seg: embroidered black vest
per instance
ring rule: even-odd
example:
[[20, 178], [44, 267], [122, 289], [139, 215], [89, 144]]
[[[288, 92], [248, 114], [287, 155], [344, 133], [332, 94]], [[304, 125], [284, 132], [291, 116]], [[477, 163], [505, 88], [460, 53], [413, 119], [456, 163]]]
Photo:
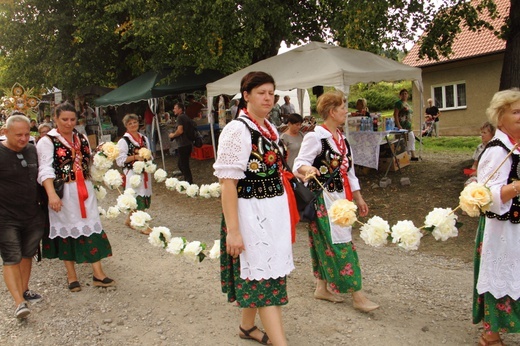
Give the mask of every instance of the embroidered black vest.
[[[502, 215], [500, 215], [490, 212], [486, 212], [486, 217], [491, 218], [495, 218], [501, 221], [509, 221], [516, 224], [520, 222], [520, 200], [518, 196], [515, 196], [512, 200], [511, 207], [509, 211]], [[508, 177], [507, 184], [509, 184], [516, 180], [519, 180], [520, 173], [519, 170], [520, 155], [515, 153], [511, 154], [512, 162], [511, 169]], [[497, 146], [502, 147], [508, 154], [510, 150], [500, 141], [500, 140], [496, 139], [489, 142], [484, 150], [484, 151], [491, 147]]]
[[[75, 181], [76, 179], [73, 169], [73, 161], [72, 150], [61, 142], [57, 137], [49, 136], [53, 142], [54, 150], [54, 154], [53, 167], [55, 172], [56, 178], [62, 178], [66, 182]], [[80, 141], [80, 149], [83, 156], [81, 165], [85, 179], [90, 179], [90, 170], [89, 168], [91, 155], [88, 140], [74, 129], [74, 133]]]
[[285, 145], [279, 140], [278, 144], [274, 144], [262, 136], [258, 130], [251, 128], [247, 122], [241, 119], [237, 119], [233, 121], [242, 121], [250, 131], [252, 143], [252, 148], [245, 172], [245, 178], [239, 180], [237, 186], [238, 198], [243, 198], [248, 199], [255, 198], [259, 199], [270, 198], [283, 195], [284, 189], [279, 170], [281, 167], [280, 155], [286, 154]]
[[[144, 147], [146, 148], [146, 142], [143, 140], [144, 145], [141, 147], [134, 144], [128, 137], [124, 136], [123, 137], [127, 143], [128, 147], [128, 151], [127, 156], [133, 156], [133, 155], [138, 153], [138, 150]], [[124, 164], [124, 168], [131, 169], [133, 168], [133, 162], [128, 162]]]
[[[322, 148], [321, 153], [314, 159], [313, 166], [316, 167], [320, 172], [320, 176], [316, 177], [323, 186], [327, 181], [336, 168], [340, 166], [344, 157], [335, 151], [330, 145], [326, 138], [321, 139]], [[329, 184], [325, 188], [330, 192], [343, 192], [344, 190], [343, 183], [340, 174], [335, 174], [335, 175]], [[349, 143], [345, 140], [347, 150], [348, 170], [350, 170], [352, 166], [352, 162], [351, 151]], [[310, 179], [307, 187], [312, 191], [321, 189], [314, 179]]]

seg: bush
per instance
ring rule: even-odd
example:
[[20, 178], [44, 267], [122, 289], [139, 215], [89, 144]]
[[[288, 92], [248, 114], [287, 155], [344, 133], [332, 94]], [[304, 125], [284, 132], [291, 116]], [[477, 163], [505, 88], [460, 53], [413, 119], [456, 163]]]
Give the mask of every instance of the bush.
[[[349, 99], [348, 106], [351, 108], [355, 108], [355, 103], [358, 98], [366, 98], [368, 107], [371, 112], [380, 112], [384, 110], [393, 109], [395, 103], [398, 99], [399, 91], [402, 89], [407, 89], [411, 93], [411, 82], [405, 82], [393, 83], [382, 82], [375, 84], [367, 84], [361, 83], [351, 86], [351, 92], [349, 95]], [[412, 100], [412, 95], [410, 94], [409, 100], [410, 104]]]

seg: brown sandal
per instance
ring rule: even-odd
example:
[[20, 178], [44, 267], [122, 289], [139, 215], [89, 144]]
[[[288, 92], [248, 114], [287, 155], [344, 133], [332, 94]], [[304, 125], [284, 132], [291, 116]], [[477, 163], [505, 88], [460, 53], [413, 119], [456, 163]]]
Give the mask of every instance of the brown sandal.
[[479, 346], [490, 346], [494, 345], [501, 346], [505, 346], [501, 338], [494, 340], [490, 341], [485, 338], [484, 334], [481, 334], [479, 341]]
[[241, 333], [239, 333], [239, 337], [242, 339], [247, 339], [256, 341], [261, 344], [264, 345], [268, 345], [269, 339], [268, 335], [265, 332], [259, 331], [263, 333], [263, 336], [261, 340], [259, 340], [255, 338], [250, 335], [253, 331], [259, 329], [255, 326], [248, 330], [243, 329], [240, 325], [239, 327]]

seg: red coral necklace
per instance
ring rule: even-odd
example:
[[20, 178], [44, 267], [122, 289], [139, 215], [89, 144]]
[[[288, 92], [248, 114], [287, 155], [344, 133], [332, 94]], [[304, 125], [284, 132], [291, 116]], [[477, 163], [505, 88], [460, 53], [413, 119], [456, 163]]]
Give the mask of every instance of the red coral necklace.
[[251, 121], [255, 124], [259, 131], [262, 135], [264, 137], [271, 141], [276, 141], [277, 137], [275, 132], [269, 124], [268, 122], [264, 122], [265, 127], [269, 131], [265, 131], [263, 127], [259, 125], [259, 123], [248, 113], [247, 109], [243, 109], [244, 112], [249, 119]]

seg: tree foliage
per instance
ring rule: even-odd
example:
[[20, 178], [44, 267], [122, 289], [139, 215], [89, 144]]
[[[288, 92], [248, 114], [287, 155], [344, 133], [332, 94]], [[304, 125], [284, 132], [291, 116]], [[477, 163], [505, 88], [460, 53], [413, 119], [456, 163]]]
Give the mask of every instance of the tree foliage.
[[[439, 9], [432, 1], [410, 0], [375, 0], [368, 3], [356, 0], [322, 0], [318, 1], [294, 0], [193, 0], [189, 1], [167, 0], [38, 0], [13, 0], [0, 3], [0, 85], [8, 87], [17, 81], [28, 86], [56, 86], [71, 93], [86, 85], [118, 86], [149, 69], [158, 70], [166, 66], [173, 67], [173, 74], [181, 74], [184, 68], [215, 69], [225, 73], [230, 73], [257, 61], [276, 55], [283, 40], [289, 45], [311, 40], [333, 42], [348, 47], [397, 58], [406, 44], [416, 39], [418, 33], [428, 29], [429, 33], [422, 42], [421, 54], [433, 58], [450, 54], [451, 44], [461, 22], [475, 30], [492, 30], [508, 40], [509, 56], [518, 52], [519, 14], [508, 18], [508, 25], [503, 28], [494, 28], [478, 19], [478, 14], [487, 11], [492, 14], [496, 11], [495, 0], [483, 0], [477, 8], [464, 0], [443, 0]], [[519, 57], [508, 62], [518, 73]], [[511, 0], [512, 6], [518, 6], [519, 0]]]

